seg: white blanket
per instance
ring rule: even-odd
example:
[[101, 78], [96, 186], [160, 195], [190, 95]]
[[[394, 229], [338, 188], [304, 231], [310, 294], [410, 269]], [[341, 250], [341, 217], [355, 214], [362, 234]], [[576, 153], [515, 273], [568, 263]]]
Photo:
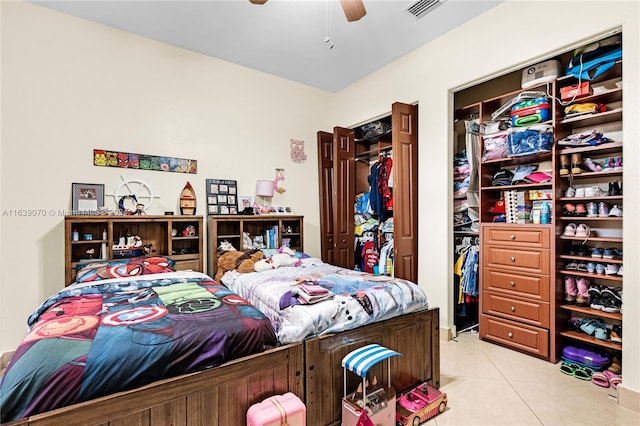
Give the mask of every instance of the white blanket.
[[[401, 279], [384, 276], [378, 276], [342, 268], [327, 264], [316, 258], [303, 259], [300, 267], [284, 267], [266, 271], [241, 274], [236, 271], [228, 271], [221, 279], [223, 284], [250, 302], [265, 314], [271, 321], [280, 342], [284, 344], [302, 341], [305, 337], [348, 330], [367, 324], [387, 319], [429, 307], [426, 295], [417, 284]], [[304, 282], [317, 284], [335, 293], [332, 299], [309, 305], [300, 305], [291, 292], [292, 288]]]

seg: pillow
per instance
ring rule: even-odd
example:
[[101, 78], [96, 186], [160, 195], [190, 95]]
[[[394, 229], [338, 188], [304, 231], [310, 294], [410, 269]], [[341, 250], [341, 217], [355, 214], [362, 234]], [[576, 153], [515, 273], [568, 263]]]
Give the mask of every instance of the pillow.
[[80, 283], [96, 281], [107, 279], [170, 272], [175, 272], [174, 266], [175, 262], [171, 259], [161, 256], [156, 256], [146, 257], [142, 257], [128, 258], [102, 262], [82, 263], [77, 265], [77, 271], [76, 282]]

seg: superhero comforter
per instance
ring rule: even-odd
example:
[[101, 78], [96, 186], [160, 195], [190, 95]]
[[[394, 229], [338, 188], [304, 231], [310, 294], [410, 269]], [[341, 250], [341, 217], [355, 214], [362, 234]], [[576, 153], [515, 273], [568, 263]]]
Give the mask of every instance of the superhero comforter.
[[114, 279], [71, 285], [47, 300], [29, 318], [29, 333], [14, 354], [0, 384], [0, 410], [2, 423], [119, 391], [135, 388], [160, 379], [213, 367], [235, 358], [262, 351], [277, 344], [275, 334], [268, 319], [248, 302], [202, 273], [183, 271]]
[[[254, 305], [270, 319], [281, 344], [300, 342], [308, 336], [339, 332], [427, 308], [428, 304], [426, 295], [418, 285], [407, 280], [383, 276], [379, 276], [343, 268], [325, 263], [316, 258], [301, 259], [300, 267], [282, 267], [261, 272], [243, 273], [229, 271], [221, 278], [222, 283]], [[329, 292], [329, 296], [320, 296], [318, 303], [307, 303], [300, 296], [301, 292], [300, 288], [309, 285], [314, 288], [320, 287]]]

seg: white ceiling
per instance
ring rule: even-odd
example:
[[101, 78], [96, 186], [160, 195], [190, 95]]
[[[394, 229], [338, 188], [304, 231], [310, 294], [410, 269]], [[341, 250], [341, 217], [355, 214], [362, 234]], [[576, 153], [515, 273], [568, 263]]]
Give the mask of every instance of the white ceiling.
[[[164, 0], [159, 1], [75, 0], [70, 1], [42, 0], [33, 3], [136, 34], [332, 92], [338, 91], [500, 3], [503, 0], [446, 0], [419, 20], [402, 10], [413, 1], [407, 0], [363, 0], [367, 13], [360, 21], [347, 22], [339, 2], [335, 0], [269, 0], [265, 5], [255, 5], [246, 0], [210, 0], [188, 1]], [[331, 38], [332, 50], [324, 40], [327, 36]]]

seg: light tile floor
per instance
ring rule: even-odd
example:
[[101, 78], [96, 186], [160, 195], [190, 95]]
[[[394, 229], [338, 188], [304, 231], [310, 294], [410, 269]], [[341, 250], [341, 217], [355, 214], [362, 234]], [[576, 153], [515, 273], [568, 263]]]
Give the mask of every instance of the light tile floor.
[[454, 340], [446, 342], [441, 341], [441, 390], [447, 393], [449, 402], [446, 411], [429, 420], [423, 425], [640, 425], [640, 413], [618, 406], [616, 391], [597, 386], [590, 382], [577, 379], [560, 372], [559, 366], [479, 339], [477, 333], [462, 333]]

